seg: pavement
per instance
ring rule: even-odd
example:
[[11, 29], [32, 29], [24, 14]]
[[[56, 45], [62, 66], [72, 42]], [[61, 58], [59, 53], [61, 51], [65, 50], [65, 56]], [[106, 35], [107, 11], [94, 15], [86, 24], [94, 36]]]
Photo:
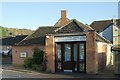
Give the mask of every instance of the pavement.
[[[8, 65], [3, 65], [2, 68], [4, 70], [10, 70], [22, 72], [31, 73], [36, 73], [36, 71], [35, 71], [28, 69], [23, 68], [25, 67], [17, 66], [13, 66], [10, 64], [6, 64]], [[37, 73], [38, 73], [39, 72], [37, 72]]]
[[113, 75], [115, 74], [108, 72], [110, 73], [106, 72], [102, 72], [96, 75], [94, 74], [89, 74], [81, 73], [77, 73], [63, 72], [59, 72], [54, 74], [45, 72], [39, 72], [23, 68], [23, 67], [14, 66], [10, 65], [3, 65], [3, 74], [4, 78], [10, 78], [8, 77], [13, 78], [89, 78], [90, 80], [90, 78], [94, 80], [95, 79], [96, 80], [97, 79], [101, 79], [101, 80], [105, 79], [112, 80], [120, 80], [120, 77], [116, 75]]

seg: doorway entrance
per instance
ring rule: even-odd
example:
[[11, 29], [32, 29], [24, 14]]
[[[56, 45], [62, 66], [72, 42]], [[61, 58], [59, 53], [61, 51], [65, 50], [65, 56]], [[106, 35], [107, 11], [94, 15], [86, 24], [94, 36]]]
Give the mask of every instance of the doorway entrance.
[[62, 72], [66, 71], [75, 72], [86, 72], [86, 67], [85, 64], [86, 66], [85, 61], [86, 63], [85, 59], [86, 61], [85, 55], [86, 51], [85, 46], [85, 42], [76, 42], [78, 43], [74, 42], [70, 43], [66, 42], [67, 43], [56, 43], [56, 71], [62, 71]]

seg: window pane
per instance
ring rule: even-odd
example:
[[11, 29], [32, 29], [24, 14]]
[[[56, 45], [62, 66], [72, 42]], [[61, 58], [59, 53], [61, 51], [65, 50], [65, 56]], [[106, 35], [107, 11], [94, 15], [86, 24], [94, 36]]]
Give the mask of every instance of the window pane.
[[79, 45], [79, 61], [82, 62], [84, 61], [84, 44], [83, 43]]
[[61, 61], [61, 45], [59, 43], [57, 46], [58, 57], [58, 61]]
[[77, 44], [74, 44], [74, 61], [77, 61]]
[[71, 54], [71, 49], [70, 44], [65, 44], [65, 61], [70, 61], [71, 59], [71, 57], [70, 52]]
[[79, 66], [79, 71], [84, 71], [84, 63], [80, 63]]

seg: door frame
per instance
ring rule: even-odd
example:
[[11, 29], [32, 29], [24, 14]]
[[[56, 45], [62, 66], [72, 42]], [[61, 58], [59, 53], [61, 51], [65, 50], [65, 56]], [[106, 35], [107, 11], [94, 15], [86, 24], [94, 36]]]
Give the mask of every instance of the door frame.
[[[77, 44], [77, 65], [79, 65], [79, 45], [80, 43], [84, 43], [84, 63], [83, 61], [84, 65], [84, 71], [79, 71], [79, 66], [77, 67], [77, 71], [76, 72], [82, 73], [86, 73], [86, 41], [82, 41], [78, 42], [59, 42], [55, 43], [55, 72], [59, 72], [63, 71], [61, 72], [65, 71], [63, 69], [63, 59], [64, 61], [63, 56], [63, 54], [61, 54], [61, 67], [62, 69], [59, 71], [57, 67], [58, 67], [58, 59], [57, 48], [57, 44], [61, 44], [61, 53], [65, 51], [63, 51], [64, 47], [64, 44], [68, 44], [72, 45]], [[71, 59], [74, 59], [72, 56], [73, 55], [72, 50], [74, 50], [74, 47], [73, 49], [74, 46], [71, 46], [71, 55]], [[75, 71], [74, 70], [74, 72], [75, 72]]]

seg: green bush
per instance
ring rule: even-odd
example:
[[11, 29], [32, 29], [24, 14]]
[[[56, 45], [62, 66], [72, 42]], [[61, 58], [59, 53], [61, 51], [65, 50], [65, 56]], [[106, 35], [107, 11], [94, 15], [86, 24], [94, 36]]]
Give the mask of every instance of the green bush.
[[31, 68], [33, 63], [33, 59], [31, 58], [26, 58], [24, 61], [24, 67], [27, 68]]
[[41, 50], [38, 49], [34, 49], [33, 57], [31, 58], [26, 58], [24, 61], [24, 67], [26, 68], [30, 68], [37, 71], [45, 71], [46, 69], [46, 61], [45, 52]]
[[34, 49], [33, 60], [34, 64], [42, 64], [43, 62], [44, 51], [38, 49]]
[[32, 69], [33, 69], [37, 71], [44, 71], [43, 68], [44, 67], [40, 64], [41, 65], [35, 64], [32, 65]]

